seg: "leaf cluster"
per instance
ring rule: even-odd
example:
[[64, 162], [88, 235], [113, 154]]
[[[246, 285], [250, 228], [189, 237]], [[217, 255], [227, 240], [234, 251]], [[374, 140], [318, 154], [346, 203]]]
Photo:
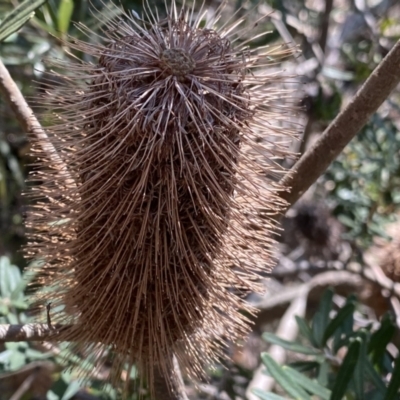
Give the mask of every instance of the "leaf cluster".
[[[47, 350], [41, 346], [28, 342], [6, 342], [0, 349], [0, 400], [6, 399], [8, 394], [5, 390], [16, 381], [18, 382], [18, 375], [31, 365], [42, 362], [47, 362], [54, 366], [47, 394], [47, 400], [66, 400], [71, 399], [79, 392], [85, 391], [85, 398], [90, 399], [117, 400], [119, 395], [118, 391], [110, 385], [106, 384], [100, 379], [93, 379], [85, 383], [79, 379], [79, 374], [71, 372], [70, 367], [74, 365], [83, 370], [95, 371], [96, 367], [91, 361], [90, 357], [84, 357], [80, 355], [70, 356], [65, 350], [66, 344], [62, 343]], [[2, 256], [0, 260], [0, 324], [23, 324], [31, 322], [27, 313], [28, 306], [26, 297], [24, 292], [32, 277], [21, 273], [19, 268], [11, 263], [8, 257]], [[132, 370], [130, 378], [133, 385], [136, 377], [136, 371]], [[135, 395], [128, 400], [136, 400]], [[17, 391], [19, 385], [13, 389]]]
[[334, 212], [347, 229], [349, 239], [355, 240], [357, 244], [364, 248], [371, 244], [373, 236], [388, 237], [384, 230], [385, 225], [393, 219], [393, 214], [400, 208], [400, 134], [391, 117], [376, 113], [371, 120], [345, 149], [338, 159], [332, 164], [324, 178], [325, 186], [330, 188], [330, 198], [335, 204]]
[[[322, 297], [320, 305], [310, 324], [303, 318], [296, 318], [302, 339], [294, 342], [283, 340], [271, 333], [264, 333], [263, 338], [269, 343], [281, 346], [287, 350], [301, 355], [305, 359], [281, 367], [268, 353], [262, 353], [261, 358], [268, 372], [291, 399], [302, 400], [320, 399], [329, 400], [355, 399], [360, 400], [393, 400], [400, 399], [399, 391], [400, 385], [400, 356], [394, 357], [388, 349], [396, 329], [392, 316], [387, 313], [382, 319], [378, 328], [371, 323], [360, 329], [356, 329], [354, 321], [357, 315], [357, 303], [354, 296], [348, 297], [344, 305], [335, 312], [333, 298], [334, 294], [332, 290], [327, 290]], [[255, 388], [254, 393], [264, 400], [285, 400], [282, 396], [272, 393], [267, 393]]]

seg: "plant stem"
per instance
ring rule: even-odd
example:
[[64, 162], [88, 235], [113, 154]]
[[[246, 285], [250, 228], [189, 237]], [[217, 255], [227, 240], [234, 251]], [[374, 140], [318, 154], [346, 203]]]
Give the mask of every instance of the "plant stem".
[[367, 122], [371, 116], [380, 106], [400, 82], [400, 39], [370, 76], [351, 101], [331, 123], [313, 146], [307, 150], [294, 166], [282, 179], [280, 183], [284, 187], [290, 187], [290, 191], [282, 192], [281, 197], [288, 202], [287, 208], [291, 207], [304, 193], [325, 171], [345, 147]]
[[39, 144], [43, 152], [48, 158], [52, 162], [52, 166], [65, 176], [65, 180], [66, 184], [75, 186], [75, 183], [68, 172], [67, 166], [58, 153], [49, 139], [49, 138], [37, 119], [32, 110], [27, 103], [23, 95], [11, 76], [8, 70], [0, 59], [0, 92], [13, 111], [16, 117], [24, 131], [34, 136]]
[[153, 371], [154, 375], [154, 400], [188, 400], [184, 389], [184, 385], [177, 359], [173, 356], [173, 362], [174, 370], [171, 375], [174, 378], [171, 380], [167, 379], [164, 374], [159, 368], [155, 367]]

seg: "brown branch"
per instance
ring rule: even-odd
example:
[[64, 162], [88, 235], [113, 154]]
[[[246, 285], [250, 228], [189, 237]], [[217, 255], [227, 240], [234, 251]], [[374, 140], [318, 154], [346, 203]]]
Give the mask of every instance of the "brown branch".
[[0, 91], [14, 113], [24, 131], [35, 136], [38, 140], [43, 151], [53, 163], [54, 167], [58, 168], [59, 172], [64, 175], [66, 184], [71, 185], [76, 185], [69, 173], [66, 165], [57, 152], [46, 133], [42, 127], [31, 109], [27, 103], [23, 95], [9, 73], [9, 72], [3, 63], [0, 58]]
[[24, 395], [31, 387], [34, 380], [36, 379], [38, 372], [37, 370], [34, 370], [31, 375], [25, 378], [25, 379], [17, 390], [10, 399], [11, 400], [20, 400]]
[[40, 139], [48, 143], [44, 151], [50, 151], [50, 154], [54, 154], [58, 159], [57, 153], [51, 144], [47, 135], [42, 128], [39, 122], [35, 116], [32, 110], [28, 105], [24, 97], [5, 66], [0, 59], [0, 91], [13, 111], [22, 128], [28, 133], [33, 133]]
[[[312, 264], [308, 264], [306, 268], [286, 270], [276, 270], [271, 273], [271, 277], [278, 278], [286, 278], [294, 276], [301, 272], [308, 272], [312, 273], [317, 272], [316, 278], [326, 271], [345, 271], [354, 275], [362, 277], [365, 280], [379, 286], [382, 290], [386, 290], [391, 296], [394, 296], [400, 299], [400, 283], [392, 281], [389, 277], [387, 277], [378, 265], [368, 264], [364, 266], [360, 266], [357, 268], [343, 264], [341, 268], [327, 264], [322, 267], [318, 267]], [[280, 294], [275, 298], [270, 299], [273, 305], [281, 296], [285, 300], [284, 296], [286, 292]], [[292, 295], [293, 294], [288, 294], [288, 303]]]
[[178, 362], [176, 358], [177, 357], [173, 357], [173, 371], [171, 371], [172, 380], [170, 380], [165, 376], [161, 370], [156, 367], [153, 369], [154, 375], [154, 399], [159, 400], [188, 400], [184, 389], [184, 385]]
[[47, 324], [31, 323], [33, 324], [14, 325], [0, 324], [0, 343], [10, 342], [31, 341], [58, 341], [57, 337], [61, 330], [69, 329], [67, 325], [56, 325], [50, 328]]
[[288, 304], [301, 295], [304, 290], [307, 290], [308, 296], [308, 307], [317, 304], [320, 300], [322, 294], [328, 287], [332, 287], [336, 292], [345, 295], [360, 291], [363, 286], [363, 277], [357, 273], [345, 270], [336, 270], [322, 269], [320, 273], [312, 278], [309, 282], [292, 287], [288, 287], [263, 299], [255, 305], [259, 311], [255, 319], [255, 327], [259, 329], [267, 323], [271, 323], [273, 320], [280, 319], [286, 309]]
[[291, 192], [281, 192], [281, 197], [288, 202], [288, 208], [296, 202], [302, 195], [324, 172], [350, 141], [368, 121], [371, 116], [380, 106], [400, 81], [400, 42], [399, 40], [370, 76], [345, 109], [336, 117], [317, 141], [299, 160], [289, 172], [282, 178], [281, 183], [284, 187], [289, 187]]

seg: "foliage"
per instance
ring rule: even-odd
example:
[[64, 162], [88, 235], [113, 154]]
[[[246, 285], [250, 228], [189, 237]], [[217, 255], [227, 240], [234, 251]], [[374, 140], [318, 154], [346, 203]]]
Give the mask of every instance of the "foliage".
[[[361, 400], [391, 400], [400, 399], [399, 391], [400, 385], [400, 355], [395, 359], [388, 347], [392, 340], [396, 330], [396, 326], [392, 316], [387, 314], [383, 317], [378, 328], [372, 323], [367, 323], [361, 328], [356, 327], [355, 320], [360, 318], [359, 305], [354, 296], [350, 296], [343, 305], [334, 311], [333, 291], [328, 289], [322, 297], [319, 308], [315, 314], [310, 325], [304, 318], [296, 318], [301, 336], [298, 341], [292, 342], [283, 340], [271, 333], [264, 333], [263, 337], [267, 342], [281, 346], [287, 350], [302, 355], [305, 360], [293, 362], [289, 365], [281, 366], [276, 363], [272, 357], [265, 353], [261, 355], [262, 361], [269, 373], [290, 397], [297, 400], [309, 400], [315, 396], [319, 399], [326, 400], [356, 399]], [[255, 392], [262, 400], [284, 400], [281, 396], [256, 390]]]
[[[320, 308], [310, 325], [305, 319], [297, 319], [302, 336], [298, 342], [286, 343], [271, 334], [263, 335], [268, 342], [280, 344], [307, 359], [284, 367], [277, 366], [266, 354], [262, 360], [279, 381], [290, 380], [291, 395], [299, 394], [322, 399], [336, 390], [335, 397], [343, 389], [348, 399], [371, 399], [396, 398], [396, 379], [389, 377], [399, 375], [399, 365], [387, 349], [396, 329], [391, 315], [385, 316], [378, 327], [371, 323], [360, 329], [355, 328], [354, 320], [360, 316], [360, 305], [351, 297], [344, 306], [334, 311], [330, 294], [325, 296]], [[321, 180], [322, 186], [329, 191], [328, 199], [334, 206], [335, 213], [347, 229], [347, 238], [365, 249], [375, 236], [386, 236], [385, 225], [399, 209], [400, 197], [400, 139], [398, 125], [399, 99], [393, 96], [346, 149]], [[32, 80], [41, 81], [42, 57], [64, 58], [62, 39], [68, 34], [82, 39], [82, 33], [74, 26], [74, 21], [80, 21], [96, 31], [113, 12], [104, 12], [103, 0], [49, 0], [37, 10], [33, 8], [42, 1], [0, 0], [0, 47], [0, 56], [25, 95], [33, 95]], [[310, 112], [319, 133], [337, 114], [342, 105], [376, 66], [400, 34], [398, 15], [373, 9], [366, 17], [356, 10], [360, 3], [375, 3], [377, 9], [385, 3], [396, 3], [392, 1], [345, 2], [352, 10], [339, 9], [335, 1], [332, 20], [346, 19], [345, 24], [357, 37], [345, 37], [344, 28], [339, 43], [332, 33], [333, 47], [340, 52], [339, 65], [322, 65], [305, 75], [305, 81], [314, 89], [307, 93], [313, 98]], [[25, 136], [0, 96], [0, 232], [0, 323], [25, 323], [30, 321], [24, 291], [29, 278], [22, 271], [24, 264], [19, 249], [24, 240], [23, 222], [24, 202], [20, 193], [33, 160], [26, 157], [28, 145]], [[67, 371], [68, 364], [63, 356], [63, 345], [58, 345], [49, 351], [35, 344], [21, 343], [9, 343], [0, 348], [0, 399], [2, 400], [1, 378], [5, 373], [13, 373], [33, 362], [50, 361], [58, 366], [52, 376], [54, 383], [47, 396], [50, 400], [71, 398], [75, 392], [84, 387], [99, 399], [115, 399], [119, 395], [115, 389], [97, 390], [102, 382], [94, 380], [85, 383], [79, 382], [78, 376]], [[307, 62], [314, 58], [322, 11], [316, 12], [312, 5], [320, 2], [300, 0], [269, 0], [269, 4], [280, 12], [289, 32], [300, 46]], [[367, 19], [378, 18], [378, 32], [360, 33]], [[121, 0], [128, 9], [140, 13], [142, 0]], [[91, 362], [77, 355], [71, 362], [95, 370]], [[279, 36], [276, 28], [268, 22], [274, 33], [259, 40], [276, 40]], [[259, 393], [260, 399], [283, 399], [274, 393]], [[224, 380], [232, 379], [234, 368], [220, 373]], [[247, 382], [252, 371], [241, 371], [237, 374]], [[353, 363], [356, 367], [347, 374], [338, 372]], [[232, 399], [237, 395], [237, 384], [228, 392]], [[89, 3], [93, 3], [99, 12], [89, 13]], [[13, 7], [17, 4], [24, 13], [18, 15]], [[156, 0], [154, 5], [162, 8], [162, 1]], [[330, 31], [337, 30], [339, 26], [331, 26]], [[244, 1], [238, 0], [235, 5], [240, 6]], [[254, 0], [247, 3], [259, 4]]]
[[[85, 392], [88, 399], [117, 400], [119, 392], [109, 385], [104, 383], [104, 379], [94, 378], [87, 382], [82, 382], [79, 378], [79, 372], [72, 373], [68, 367], [75, 365], [92, 371], [96, 371], [95, 365], [91, 363], [90, 359], [78, 355], [66, 357], [65, 344], [61, 343], [56, 346], [51, 346], [47, 349], [38, 344], [26, 342], [7, 342], [2, 348], [0, 344], [0, 399], [3, 400], [3, 395], [7, 396], [5, 391], [11, 384], [12, 380], [7, 384], [2, 382], [13, 373], [18, 377], [18, 371], [25, 366], [35, 365], [39, 362], [48, 362], [52, 367], [51, 380], [47, 398], [51, 400], [69, 400], [78, 392]], [[24, 292], [31, 278], [25, 274], [21, 274], [20, 269], [16, 266], [11, 264], [9, 259], [4, 256], [0, 258], [0, 324], [23, 324], [31, 322], [26, 311], [28, 307]], [[131, 374], [132, 385], [134, 385], [135, 370]], [[132, 396], [127, 400], [135, 400], [137, 396]], [[2, 379], [2, 373], [6, 375]], [[14, 390], [18, 389], [17, 385]]]
[[335, 203], [334, 211], [342, 223], [346, 226], [348, 237], [355, 240], [357, 244], [366, 247], [371, 243], [373, 236], [387, 237], [384, 230], [384, 225], [393, 219], [392, 215], [400, 208], [400, 133], [390, 117], [376, 113], [370, 121], [345, 149], [338, 159], [332, 164], [324, 178], [326, 186], [330, 188], [330, 197]]
[[0, 24], [0, 42], [1, 42], [8, 38], [12, 34], [18, 30], [28, 21], [34, 16], [35, 10], [43, 4], [47, 0], [38, 0], [34, 1], [30, 0], [26, 0], [18, 6], [14, 10], [7, 14]]

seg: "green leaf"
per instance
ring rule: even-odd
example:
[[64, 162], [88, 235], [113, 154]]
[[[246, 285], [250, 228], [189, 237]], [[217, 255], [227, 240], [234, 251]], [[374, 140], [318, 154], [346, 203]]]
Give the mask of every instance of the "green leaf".
[[25, 301], [21, 300], [11, 300], [10, 304], [14, 307], [18, 309], [24, 310], [28, 308], [28, 304]]
[[19, 324], [18, 318], [16, 314], [9, 312], [7, 316], [7, 320], [9, 324]]
[[70, 399], [80, 390], [81, 386], [79, 382], [75, 380], [69, 384], [67, 389], [64, 394], [61, 400], [68, 400]]
[[24, 298], [23, 293], [29, 283], [32, 279], [34, 274], [30, 273], [24, 273], [22, 277], [20, 275], [20, 279], [16, 286], [13, 290], [10, 296], [11, 300], [23, 300]]
[[392, 400], [397, 399], [399, 398], [400, 378], [400, 357], [399, 355], [395, 361], [395, 364], [387, 391], [383, 400]]
[[321, 364], [316, 361], [297, 361], [289, 364], [289, 366], [297, 371], [301, 372], [305, 372], [315, 370], [317, 370]]
[[321, 385], [317, 382], [308, 378], [308, 377], [301, 373], [287, 366], [284, 366], [283, 369], [290, 377], [294, 382], [298, 384], [302, 387], [307, 391], [313, 394], [318, 396], [321, 400], [329, 400], [331, 393], [332, 392]]
[[0, 257], [0, 294], [4, 297], [11, 298], [13, 292], [18, 286], [22, 280], [21, 275], [19, 268], [14, 265], [11, 265], [8, 257], [2, 256], [4, 257]]
[[358, 334], [361, 341], [361, 345], [358, 360], [355, 368], [353, 377], [354, 389], [357, 400], [364, 400], [365, 396], [364, 395], [364, 372], [365, 366], [367, 359], [367, 345], [366, 347], [367, 336], [366, 331], [360, 330]]
[[327, 387], [328, 383], [329, 374], [330, 370], [330, 364], [326, 359], [325, 361], [321, 363], [319, 368], [317, 381], [318, 381], [319, 384], [324, 387]]
[[261, 358], [263, 363], [267, 368], [270, 374], [285, 391], [296, 400], [311, 400], [310, 396], [297, 384], [293, 382], [293, 381], [289, 376], [277, 362], [270, 356], [266, 353], [262, 353]]
[[356, 366], [358, 359], [361, 347], [361, 342], [360, 338], [356, 338], [356, 339], [352, 341], [348, 349], [347, 353], [339, 370], [332, 391], [332, 395], [330, 400], [342, 400], [347, 388], [350, 381], [353, 376], [354, 370]]
[[73, 0], [61, 0], [60, 7], [59, 5], [57, 16], [57, 22], [59, 31], [64, 34], [68, 31], [72, 14], [74, 8], [74, 4]]
[[288, 400], [285, 398], [280, 396], [273, 393], [265, 392], [261, 390], [256, 388], [251, 391], [261, 399], [264, 400]]
[[295, 316], [296, 321], [299, 328], [300, 333], [312, 344], [314, 344], [314, 340], [311, 329], [308, 323], [305, 319], [298, 316]]
[[7, 316], [9, 312], [9, 310], [8, 306], [0, 301], [0, 316]]
[[52, 355], [52, 353], [50, 352], [43, 353], [43, 352], [33, 349], [28, 347], [25, 351], [25, 356], [30, 359], [30, 361], [42, 360], [50, 358]]
[[8, 258], [9, 257], [3, 256], [1, 257], [0, 258], [0, 295], [3, 297], [8, 297], [10, 293], [8, 281], [8, 270], [10, 263]]
[[323, 336], [322, 345], [326, 345], [327, 340], [341, 327], [343, 322], [351, 315], [353, 314], [355, 309], [355, 304], [353, 303], [349, 303], [351, 304], [347, 304], [342, 308], [340, 309], [334, 319], [331, 320], [326, 328], [324, 333]]
[[56, 395], [53, 391], [49, 390], [47, 393], [47, 400], [58, 400], [60, 399], [58, 395]]
[[8, 361], [12, 353], [12, 350], [5, 350], [1, 352], [0, 353], [0, 364], [4, 364], [8, 363]]
[[19, 369], [26, 364], [26, 359], [24, 353], [21, 352], [17, 350], [15, 351], [13, 351], [10, 357], [9, 362], [9, 370], [14, 371], [18, 370]]
[[[333, 345], [333, 352], [335, 355], [342, 346], [347, 346], [350, 339], [354, 333], [353, 327], [354, 325], [354, 315], [350, 314], [342, 323], [339, 327], [334, 334]], [[355, 304], [357, 300], [355, 296], [351, 295], [347, 298], [345, 306], [348, 304]]]
[[385, 394], [383, 394], [375, 389], [373, 389], [371, 390], [366, 392], [365, 395], [365, 399], [368, 400], [382, 400], [384, 395]]
[[282, 347], [287, 350], [303, 354], [312, 355], [318, 355], [322, 354], [320, 350], [313, 348], [304, 346], [300, 344], [295, 342], [291, 342], [280, 338], [274, 334], [267, 332], [262, 335], [263, 339], [273, 344], [278, 345]]
[[17, 31], [30, 19], [34, 16], [34, 11], [39, 7], [44, 4], [47, 0], [26, 0], [17, 7], [14, 10], [7, 14], [0, 24], [0, 43], [13, 33]]
[[324, 333], [328, 325], [329, 321], [329, 314], [332, 309], [332, 305], [333, 305], [332, 301], [334, 293], [332, 289], [327, 289], [324, 293], [321, 299], [319, 309], [315, 315], [312, 322], [312, 333], [318, 347], [323, 347], [323, 341]]
[[22, 279], [21, 277], [21, 273], [18, 267], [10, 264], [8, 268], [8, 281], [10, 297], [11, 298], [13, 292], [18, 286]]
[[365, 368], [367, 376], [368, 376], [372, 379], [371, 380], [376, 387], [382, 394], [381, 398], [383, 398], [383, 393], [387, 392], [386, 391], [386, 386], [381, 377], [374, 368], [370, 360], [367, 358], [365, 361]]
[[381, 325], [379, 329], [371, 335], [368, 348], [368, 352], [372, 354], [372, 360], [373, 364], [378, 366], [381, 370], [383, 368], [383, 364], [384, 356], [386, 352], [386, 348], [388, 344], [391, 340], [396, 331], [396, 327], [394, 323], [393, 318], [391, 314], [385, 314], [381, 321]]

